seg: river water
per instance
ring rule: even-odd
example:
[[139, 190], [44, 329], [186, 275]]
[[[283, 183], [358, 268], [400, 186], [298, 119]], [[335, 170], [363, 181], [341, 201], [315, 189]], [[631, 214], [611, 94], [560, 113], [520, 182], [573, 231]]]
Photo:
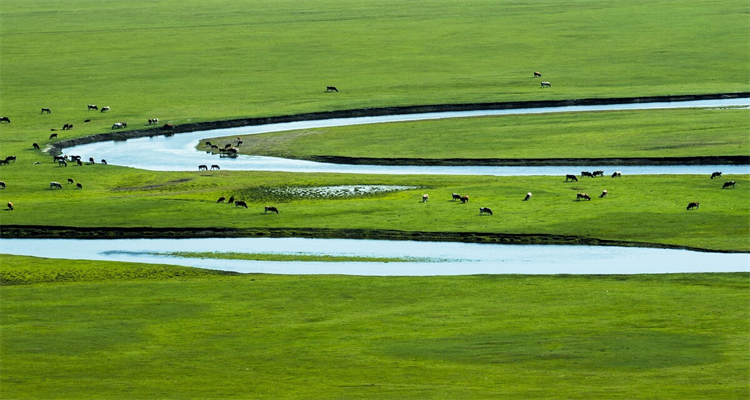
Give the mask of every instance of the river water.
[[[3, 239], [0, 243], [0, 253], [64, 259], [104, 260], [177, 265], [246, 273], [295, 274], [331, 274], [377, 276], [417, 276], [495, 274], [641, 274], [715, 272], [750, 272], [750, 254], [708, 253], [683, 250], [623, 247], [552, 245], [503, 245], [445, 242], [384, 241], [372, 240], [286, 238], [198, 238], [194, 239], [118, 239], [96, 240], [68, 239]], [[183, 258], [154, 255], [151, 253], [178, 252], [235, 252], [281, 254], [301, 254], [345, 256], [431, 259], [426, 262], [287, 262]]]
[[[246, 273], [296, 274], [335, 274], [389, 276], [465, 275], [474, 274], [616, 274], [718, 272], [750, 272], [750, 254], [703, 253], [684, 250], [619, 247], [545, 245], [508, 245], [432, 242], [283, 238], [197, 238], [193, 239], [119, 239], [97, 240], [57, 239], [3, 239], [0, 243], [1, 253], [54, 258], [123, 261], [179, 265]], [[499, 115], [698, 107], [707, 108], [750, 106], [750, 98], [662, 103], [645, 103], [593, 106], [584, 106], [414, 114], [307, 121], [185, 133], [169, 137], [160, 136], [115, 142], [101, 142], [64, 149], [64, 153], [107, 159], [109, 163], [156, 171], [195, 171], [200, 164], [218, 164], [225, 170], [281, 171], [315, 173], [487, 175], [562, 175], [583, 170], [621, 171], [625, 174], [708, 174], [715, 171], [731, 174], [750, 174], [750, 165], [729, 166], [567, 166], [540, 167], [442, 166], [380, 166], [332, 164], [254, 156], [221, 159], [194, 149], [204, 138], [361, 124]], [[286, 254], [295, 253], [368, 257], [430, 258], [429, 262], [281, 262], [183, 258], [160, 256], [151, 253], [177, 251], [204, 252], [236, 252]]]

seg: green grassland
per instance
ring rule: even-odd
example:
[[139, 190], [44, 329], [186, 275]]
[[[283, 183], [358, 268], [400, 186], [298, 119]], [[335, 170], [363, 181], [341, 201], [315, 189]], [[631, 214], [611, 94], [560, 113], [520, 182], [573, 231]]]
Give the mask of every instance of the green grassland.
[[[4, 399], [239, 398], [493, 398], [592, 398], [625, 399], [746, 398], [748, 391], [750, 344], [749, 278], [747, 274], [685, 274], [617, 276], [490, 276], [386, 278], [380, 277], [241, 275], [210, 273], [185, 274], [182, 268], [106, 262], [72, 264], [27, 257], [6, 257], [0, 274], [35, 275], [43, 282], [49, 271], [64, 275], [73, 267], [79, 279], [60, 283], [38, 283], [3, 287], [0, 314], [2, 383], [0, 394]], [[131, 276], [135, 271], [147, 271], [140, 277]]]
[[[750, 155], [750, 112], [746, 109], [678, 109], [666, 110], [571, 113], [451, 119], [411, 122], [388, 123], [312, 129], [242, 136], [243, 144], [239, 147], [240, 153], [302, 159], [313, 159], [317, 156], [334, 156], [358, 158], [477, 159], [603, 158], [715, 156]], [[211, 143], [236, 143], [235, 137], [210, 138]], [[201, 150], [206, 148], [201, 142], [197, 147]]]

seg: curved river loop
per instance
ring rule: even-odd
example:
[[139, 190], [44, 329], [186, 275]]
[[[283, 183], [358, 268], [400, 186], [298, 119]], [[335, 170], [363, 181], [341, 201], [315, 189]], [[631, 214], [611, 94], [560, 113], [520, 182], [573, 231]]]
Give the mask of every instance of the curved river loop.
[[[621, 274], [723, 272], [750, 272], [750, 253], [708, 253], [685, 250], [630, 247], [550, 245], [518, 245], [370, 240], [283, 238], [196, 238], [192, 239], [3, 239], [0, 243], [0, 253], [54, 258], [122, 261], [179, 265], [246, 273], [300, 274], [390, 275], [409, 276], [487, 274]], [[697, 107], [701, 108], [750, 107], [749, 98], [732, 99], [555, 107], [427, 113], [302, 121], [182, 133], [171, 136], [158, 136], [85, 144], [64, 149], [65, 153], [106, 158], [109, 163], [154, 171], [194, 171], [199, 164], [216, 164], [217, 156], [198, 151], [195, 147], [203, 138], [244, 135], [291, 130], [404, 121], [500, 115]], [[592, 165], [538, 166], [407, 166], [333, 164], [254, 156], [221, 159], [221, 169], [228, 170], [274, 171], [317, 173], [471, 175], [562, 175], [576, 170], [598, 168]], [[393, 257], [407, 260], [394, 262], [309, 262], [259, 261], [172, 257], [154, 253], [186, 251], [195, 252], [237, 252], [239, 248], [246, 253], [322, 255], [366, 257]], [[705, 174], [720, 170], [727, 174], [750, 174], [749, 165], [686, 165], [618, 166], [609, 165], [598, 169], [619, 170], [626, 174]]]

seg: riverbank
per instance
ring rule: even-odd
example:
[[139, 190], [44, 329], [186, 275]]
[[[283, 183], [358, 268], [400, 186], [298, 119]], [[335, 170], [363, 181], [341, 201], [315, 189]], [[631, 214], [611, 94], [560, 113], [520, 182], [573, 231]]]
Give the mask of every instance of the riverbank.
[[[675, 102], [743, 98], [750, 98], [750, 92], [737, 92], [735, 93], [724, 93], [693, 95], [633, 97], [627, 98], [595, 98], [560, 100], [528, 101], [427, 105], [355, 109], [276, 116], [190, 123], [156, 128], [109, 132], [58, 141], [49, 145], [47, 152], [53, 155], [61, 155], [62, 149], [85, 144], [108, 141], [122, 141], [140, 137], [171, 136], [180, 133], [261, 125], [340, 118], [350, 118], [443, 112], [483, 110], [508, 110], [512, 109], [602, 105], [662, 102]], [[739, 159], [719, 157], [720, 163], [750, 163], [750, 156], [740, 156]], [[679, 162], [676, 160], [662, 160], [654, 159], [653, 163], [670, 162]], [[354, 161], [341, 158], [341, 163], [354, 163]], [[514, 162], [523, 163], [525, 160], [511, 160], [506, 162]], [[490, 165], [521, 165], [519, 164], [486, 164]], [[446, 163], [438, 165], [467, 165]], [[500, 159], [489, 162], [505, 162]], [[460, 159], [451, 162], [465, 162]]]
[[89, 228], [83, 227], [4, 225], [0, 231], [0, 238], [55, 239], [59, 238], [72, 239], [159, 239], [168, 238], [172, 239], [205, 238], [286, 238], [291, 237], [329, 239], [353, 239], [454, 242], [489, 244], [534, 245], [568, 245], [634, 247], [684, 250], [720, 253], [747, 253], [743, 251], [707, 249], [696, 247], [632, 241], [610, 240], [569, 235], [539, 234], [515, 234], [480, 232], [440, 232], [367, 229], [281, 228], [168, 228], [138, 227], [128, 228], [106, 227]]

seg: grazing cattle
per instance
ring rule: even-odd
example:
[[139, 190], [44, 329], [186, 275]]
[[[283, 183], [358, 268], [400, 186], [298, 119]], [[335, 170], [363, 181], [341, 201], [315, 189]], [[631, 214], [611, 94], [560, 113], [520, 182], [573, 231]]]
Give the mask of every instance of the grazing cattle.
[[90, 164], [93, 164], [91, 165], [95, 164], [95, 161], [93, 157], [90, 157], [89, 160]]
[[602, 170], [595, 170], [597, 171], [593, 171], [592, 174], [593, 177], [602, 176], [604, 175], [604, 171]]
[[221, 196], [217, 201], [217, 203], [221, 203], [225, 201], [226, 199], [226, 197], [225, 196]]
[[12, 202], [8, 202], [7, 205], [8, 210], [10, 210], [10, 211], [14, 210], [14, 206]]
[[68, 165], [67, 166], [67, 161], [63, 158], [64, 159], [59, 159], [58, 162], [58, 166], [62, 166], [67, 167]]
[[429, 195], [427, 194], [423, 194], [422, 198], [422, 202], [427, 202], [429, 199]]
[[163, 125], [163, 129], [174, 129], [174, 125], [170, 123]]
[[542, 88], [546, 87], [550, 87], [552, 86], [550, 82], [541, 82], [541, 86]]
[[566, 176], [566, 182], [569, 181], [578, 181], [577, 177], [574, 175], [569, 174], [567, 175]]
[[89, 119], [87, 119], [82, 122], [86, 123], [91, 122], [91, 120]]
[[598, 197], [602, 198], [606, 197], [608, 193], [608, 191], [607, 190], [603, 190], [602, 194]]
[[493, 215], [493, 214], [491, 209], [487, 207], [480, 207], [479, 210], [479, 215], [488, 214], [491, 216]]
[[464, 204], [469, 201], [469, 197], [464, 195], [465, 196], [461, 196], [460, 201], [461, 199], [462, 204]]
[[279, 214], [279, 212], [277, 208], [273, 206], [266, 206], [264, 212], [265, 213], [269, 212], [273, 212], [277, 214]]
[[581, 173], [581, 177], [594, 177], [592, 173], [588, 171], [582, 171]]
[[17, 157], [13, 155], [14, 156], [7, 156], [5, 159], [6, 162], [10, 162], [11, 161], [15, 162], [17, 158]]
[[70, 178], [67, 179], [68, 184], [72, 184], [75, 183], [74, 179]]
[[80, 166], [82, 166], [83, 165], [81, 160], [79, 159], [81, 158], [79, 158], [75, 160], [77, 165]]
[[457, 194], [458, 193], [453, 193], [452, 196], [452, 201], [460, 200], [461, 199], [461, 195]]
[[71, 124], [67, 124], [66, 122], [62, 128], [62, 130], [69, 130], [73, 128], [73, 125]]
[[578, 201], [582, 199], [590, 201], [591, 199], [589, 195], [585, 193], [577, 193], [576, 201]]
[[234, 196], [231, 196], [227, 202], [227, 204], [231, 204], [234, 203], [235, 199]]
[[729, 188], [735, 188], [736, 182], [737, 181], [729, 181], [724, 183], [722, 189]]
[[205, 144], [205, 146], [211, 147], [212, 145], [213, 144], [209, 141], [206, 141]]
[[232, 144], [231, 143], [227, 143], [224, 147], [225, 150], [231, 148], [232, 148]]
[[37, 150], [40, 150], [40, 145], [39, 147], [38, 142], [37, 144], [36, 142], [32, 144], [33, 148]]
[[41, 108], [41, 113], [47, 113], [47, 114], [51, 113], [51, 110], [48, 108]]
[[0, 189], [5, 189], [6, 187], [6, 183], [4, 181], [0, 181]]
[[107, 165], [107, 163], [106, 159], [102, 159], [101, 162], [101, 164]]
[[219, 165], [212, 165], [210, 169], [213, 170], [220, 170], [220, 169]]
[[338, 89], [336, 87], [332, 86], [327, 86], [327, 87], [326, 91], [329, 92], [338, 92]]
[[534, 77], [542, 77], [542, 74], [540, 72], [536, 71], [534, 73]]
[[621, 171], [616, 171], [610, 176], [613, 178], [617, 177], [621, 177], [622, 174]]
[[528, 201], [532, 197], [532, 193], [530, 192], [528, 192], [523, 200], [524, 201]]
[[83, 188], [81, 183], [76, 183], [76, 185], [77, 189], [81, 189]]
[[53, 189], [61, 189], [63, 188], [61, 184], [58, 182], [53, 182], [55, 181], [51, 182], [50, 183], [50, 188]]
[[148, 125], [157, 124], [158, 122], [158, 118], [149, 118], [148, 121]]
[[111, 129], [118, 129], [125, 128], [127, 127], [127, 123], [123, 122], [118, 122], [114, 124], [113, 125]]
[[9, 118], [7, 117], [0, 117], [0, 122], [5, 122], [9, 123], [11, 122]]
[[95, 105], [91, 104], [87, 106], [87, 111], [94, 110], [98, 110], [98, 107]]
[[50, 139], [57, 138], [58, 136], [58, 134], [56, 133], [52, 134], [51, 134], [49, 138]]
[[199, 171], [207, 171], [208, 169], [209, 168], [205, 165], [199, 165], [198, 168]]
[[9, 162], [6, 160], [0, 160], [0, 165], [9, 165]]
[[699, 209], [699, 202], [692, 202], [688, 204], [687, 209], [688, 210], [695, 209]]
[[711, 179], [717, 178], [718, 177], [722, 177], [722, 172], [713, 172], [711, 175]]
[[101, 112], [110, 111], [110, 107], [108, 106], [104, 107], [102, 107], [100, 111]]
[[241, 207], [248, 208], [248, 207], [245, 201], [239, 200], [235, 201], [235, 207]]

